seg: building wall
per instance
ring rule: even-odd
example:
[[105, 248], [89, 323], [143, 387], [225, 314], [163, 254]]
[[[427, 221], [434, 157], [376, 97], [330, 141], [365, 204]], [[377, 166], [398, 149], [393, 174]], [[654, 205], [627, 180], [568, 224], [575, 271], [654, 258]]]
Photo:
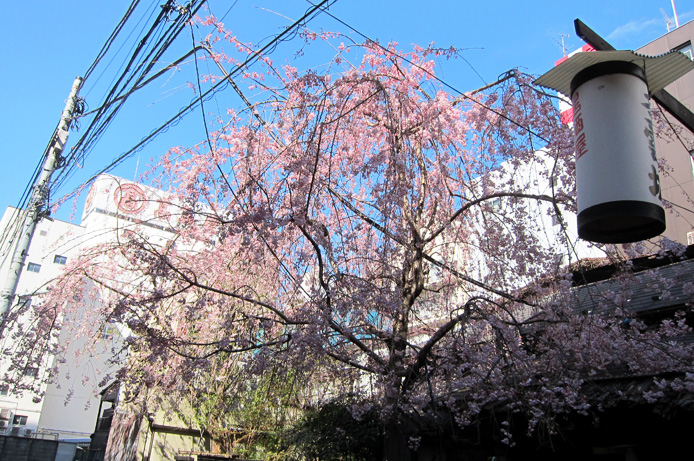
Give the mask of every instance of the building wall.
[[92, 444], [92, 451], [104, 450], [104, 461], [128, 461], [132, 459], [141, 459], [151, 461], [161, 461], [178, 459], [177, 456], [199, 452], [209, 452], [211, 444], [209, 434], [193, 427], [195, 419], [189, 414], [191, 409], [186, 409], [185, 403], [177, 402], [177, 411], [163, 411], [174, 407], [166, 395], [153, 396], [153, 400], [162, 409], [150, 412], [144, 399], [140, 402], [119, 402], [122, 391], [118, 383], [113, 383], [109, 389], [114, 389], [119, 397], [113, 400], [113, 408], [105, 411], [111, 414], [102, 428], [107, 440], [104, 447], [102, 442]]
[[[472, 263], [469, 269], [474, 278], [485, 281], [490, 274], [485, 248], [498, 246], [499, 242], [485, 240], [489, 226], [496, 221], [513, 222], [516, 218], [513, 212], [521, 205], [528, 209], [525, 226], [531, 231], [539, 246], [556, 257], [555, 268], [557, 270], [583, 259], [604, 257], [605, 253], [591, 243], [578, 238], [576, 214], [560, 205], [561, 217], [557, 216], [556, 210], [549, 201], [526, 198], [522, 199], [517, 202], [508, 197], [499, 197], [485, 202], [470, 218], [480, 240], [471, 244], [468, 258]], [[544, 151], [536, 151], [531, 160], [517, 165], [510, 161], [503, 163], [499, 168], [491, 172], [481, 179], [476, 195], [507, 192], [552, 197], [552, 181], [556, 189], [561, 190], [561, 178], [552, 177], [554, 159]], [[518, 277], [510, 263], [501, 268], [504, 273], [510, 274], [509, 278], [503, 286], [519, 289], [534, 281], [539, 276], [551, 275], [544, 272], [547, 266], [547, 261], [534, 261], [526, 257], [522, 264], [527, 267], [536, 266], [537, 272], [530, 271], [527, 277]]]
[[[78, 332], [69, 327], [76, 322], [68, 322], [68, 327], [61, 332], [60, 342], [69, 346], [63, 355], [67, 360], [60, 365], [59, 372], [55, 380], [47, 384], [39, 418], [38, 429], [50, 433], [58, 433], [60, 439], [87, 441], [94, 430], [98, 414], [98, 399], [95, 395], [100, 388], [101, 383], [105, 376], [114, 372], [116, 367], [110, 364], [110, 360], [118, 357], [115, 353], [121, 349], [122, 340], [117, 330], [108, 326], [104, 328], [92, 328], [90, 337], [85, 337], [83, 331]], [[88, 305], [74, 313], [75, 317], [93, 307], [93, 305]], [[93, 300], [96, 304], [99, 300]]]
[[[25, 262], [25, 267], [21, 274], [17, 285], [15, 303], [40, 303], [40, 294], [46, 291], [49, 283], [60, 274], [67, 262], [78, 254], [80, 244], [85, 230], [80, 226], [54, 219], [43, 219], [37, 224]], [[44, 402], [35, 400], [36, 396], [30, 393], [15, 394], [11, 387], [2, 391], [7, 395], [0, 395], [0, 408], [10, 411], [5, 434], [25, 435], [36, 432], [39, 427], [39, 420]], [[15, 228], [12, 224], [19, 215], [18, 210], [10, 207], [5, 212], [0, 223], [1, 235], [11, 237]], [[0, 264], [0, 274], [8, 274], [14, 248], [11, 243], [17, 238], [2, 239], [5, 244], [2, 248], [2, 264]], [[40, 392], [46, 391], [46, 385], [41, 383], [52, 363], [52, 358], [48, 358], [37, 372], [36, 376], [26, 376], [22, 379], [27, 383], [36, 383]], [[12, 335], [15, 331], [7, 331], [0, 343], [1, 350], [13, 354], [17, 345], [17, 338]], [[8, 358], [4, 356], [0, 360], [0, 369], [6, 373], [10, 368]], [[31, 322], [30, 315], [26, 314], [18, 320], [23, 323]], [[33, 271], [27, 270], [31, 263]], [[63, 390], [63, 400], [67, 396]], [[13, 424], [18, 421], [24, 424]], [[25, 423], [21, 417], [26, 417]]]
[[176, 456], [185, 453], [204, 452], [209, 450], [209, 441], [204, 440], [199, 431], [196, 435], [194, 430], [189, 430], [185, 429], [179, 431], [187, 433], [175, 433], [178, 427], [164, 428], [150, 425], [144, 434], [144, 442], [142, 446], [142, 459], [146, 459], [150, 461], [163, 461], [176, 459]]
[[[172, 226], [176, 224], [181, 215], [180, 208], [169, 204], [163, 192], [109, 175], [103, 175], [96, 179], [88, 194], [80, 225], [44, 218], [37, 225], [18, 284], [16, 301], [32, 298], [32, 303], [40, 303], [41, 295], [62, 272], [66, 265], [88, 248], [115, 242], [133, 229], [145, 235], [155, 244], [162, 244], [172, 237]], [[48, 357], [42, 365], [35, 382], [40, 384], [37, 393], [46, 395], [39, 399], [37, 394], [26, 392], [20, 395], [9, 389], [0, 396], [0, 409], [10, 410], [7, 426], [11, 426], [15, 416], [27, 416], [27, 421], [21, 426], [22, 435], [39, 430], [55, 435], [61, 439], [87, 439], [94, 430], [99, 401], [97, 395], [103, 378], [116, 369], [108, 361], [119, 348], [122, 332], [110, 324], [93, 326], [91, 331], [84, 331], [88, 316], [99, 311], [100, 299], [90, 299], [83, 306], [73, 306], [58, 341], [69, 346], [59, 359]], [[17, 238], [0, 239], [0, 278], [8, 273], [14, 247], [8, 244]], [[1, 235], [12, 236], [17, 209], [8, 208], [0, 221]], [[0, 349], [11, 354], [15, 347], [11, 330], [0, 343]], [[54, 364], [58, 367], [57, 377], [50, 384], [40, 383]], [[29, 313], [18, 320], [20, 324], [29, 325], [33, 319]], [[9, 362], [4, 358], [0, 363], [0, 370], [8, 370]], [[0, 373], [0, 385], [3, 384], [4, 373]], [[4, 432], [11, 433], [11, 427]]]
[[[674, 204], [667, 216], [665, 236], [682, 244], [694, 243], [694, 233], [687, 241], [687, 234], [694, 230], [694, 172], [690, 150], [694, 148], [694, 135], [682, 127], [679, 138], [673, 135], [667, 139], [660, 138], [656, 140], [656, 150], [660, 159], [665, 159], [669, 168], [661, 178], [662, 198]], [[638, 49], [639, 53], [649, 55], [658, 55], [688, 46], [691, 54], [691, 45], [694, 40], [694, 20]], [[665, 89], [688, 108], [694, 111], [694, 72], [690, 72]], [[677, 127], [681, 127], [672, 116], [666, 116]]]

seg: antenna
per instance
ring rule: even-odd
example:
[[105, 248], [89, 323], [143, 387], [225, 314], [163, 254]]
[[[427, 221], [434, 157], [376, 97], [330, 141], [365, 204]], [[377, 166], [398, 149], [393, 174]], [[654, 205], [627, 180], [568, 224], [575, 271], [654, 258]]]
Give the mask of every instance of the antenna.
[[[565, 56], [567, 55], [566, 49], [565, 42], [564, 38], [567, 37], [571, 36], [567, 34], [559, 34], [561, 38], [562, 55]], [[554, 39], [555, 43], [559, 44], [559, 43], [556, 39], [555, 41]]]
[[670, 18], [667, 15], [663, 8], [660, 8], [661, 13], [665, 19], [668, 33], [671, 31], [671, 27], [672, 23]]

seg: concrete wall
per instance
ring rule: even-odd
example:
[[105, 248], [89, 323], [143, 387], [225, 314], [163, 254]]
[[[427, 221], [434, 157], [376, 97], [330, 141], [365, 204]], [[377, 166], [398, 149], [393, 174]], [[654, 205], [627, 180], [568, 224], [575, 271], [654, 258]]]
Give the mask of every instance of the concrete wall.
[[9, 436], [0, 436], [0, 460], [25, 461], [51, 461], [56, 459], [56, 455], [58, 451], [59, 442], [52, 440], [45, 440], [19, 437]]

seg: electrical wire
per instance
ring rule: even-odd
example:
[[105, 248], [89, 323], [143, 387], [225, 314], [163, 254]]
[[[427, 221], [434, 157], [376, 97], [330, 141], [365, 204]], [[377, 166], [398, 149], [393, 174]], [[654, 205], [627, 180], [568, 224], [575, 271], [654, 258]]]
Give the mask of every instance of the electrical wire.
[[[204, 3], [204, 0], [193, 0], [184, 7], [176, 6], [173, 0], [168, 0], [148, 30], [140, 40], [131, 55], [124, 69], [111, 87], [99, 108], [91, 112], [93, 117], [88, 127], [74, 146], [66, 158], [67, 167], [61, 170], [52, 183], [52, 188], [60, 188], [74, 173], [76, 168], [80, 163], [84, 164], [88, 155], [102, 136], [130, 95], [144, 86], [143, 81], [156, 63], [170, 46], [183, 28]], [[178, 12], [177, 18], [171, 20], [171, 12]], [[166, 22], [170, 22], [169, 26], [165, 27]]]
[[12, 250], [22, 231], [28, 212], [34, 187], [37, 182], [42, 170], [45, 159], [49, 154], [57, 135], [58, 129], [57, 125], [44, 152], [36, 166], [30, 180], [27, 184], [12, 214], [3, 230], [2, 236], [0, 238], [0, 265], [5, 263], [9, 257], [13, 254]]
[[[149, 9], [145, 12], [134, 26], [128, 35], [120, 45], [95, 81], [91, 84], [95, 88], [99, 81], [105, 74], [107, 69], [111, 67], [116, 58], [121, 55], [123, 49], [130, 40], [134, 33], [138, 28], [144, 22], [139, 32], [138, 36], [142, 36], [148, 24], [152, 19], [156, 10], [157, 2], [156, 0]], [[131, 56], [136, 48], [137, 43], [133, 43], [130, 49], [126, 55], [127, 56]], [[118, 72], [122, 72], [122, 70], [125, 66], [128, 58], [126, 57], [124, 61], [120, 64]], [[107, 87], [112, 88], [117, 77], [114, 75], [113, 79]], [[88, 90], [86, 94], [91, 93]]]
[[[32, 203], [35, 187], [46, 159], [55, 143], [58, 130], [56, 126], [48, 144], [38, 162], [12, 214], [6, 221], [0, 241], [0, 261], [4, 263], [14, 254], [13, 248], [23, 230], [30, 208], [36, 206], [42, 206], [46, 203]], [[83, 81], [92, 74], [122, 31], [124, 26], [132, 16], [141, 0], [132, 0], [126, 12], [117, 25], [84, 75]], [[83, 100], [79, 101], [77, 113], [83, 108]], [[49, 197], [53, 185], [49, 184], [46, 191]], [[73, 119], [76, 125], [79, 122]]]
[[[234, 1], [223, 16], [219, 20], [219, 22], [222, 22], [231, 11], [236, 5], [238, 2], [238, 0], [234, 0]], [[209, 9], [209, 4], [208, 7]]]
[[[51, 189], [59, 188], [62, 183], [74, 173], [75, 166], [79, 166], [78, 162], [75, 158], [74, 154], [77, 150], [73, 147], [64, 162], [65, 166], [61, 169], [53, 176], [51, 184]], [[95, 61], [90, 67], [85, 75], [91, 75], [97, 64], [104, 58], [106, 50], [110, 48], [114, 42], [116, 36], [122, 31], [126, 20], [132, 18], [134, 9], [132, 4], [128, 11], [109, 38], [106, 44]], [[77, 145], [88, 136], [96, 123], [99, 122], [99, 117], [103, 115], [103, 110], [104, 104], [101, 104], [99, 108], [87, 114], [91, 115], [96, 112], [89, 126], [76, 145]], [[137, 55], [145, 42], [145, 39], [141, 39], [136, 47], [134, 47], [126, 60], [132, 63], [133, 58]], [[104, 98], [106, 102], [116, 90], [115, 83], [112, 82], [109, 90]], [[124, 62], [120, 67], [121, 76], [117, 78], [121, 80], [127, 72], [122, 70], [127, 65]], [[103, 76], [104, 72], [103, 70], [97, 78], [97, 82]], [[142, 21], [141, 17], [136, 25], [139, 25]], [[111, 65], [113, 61], [113, 57], [107, 65]], [[153, 12], [149, 12], [150, 19]], [[136, 6], [139, 2], [139, 0], [133, 5]], [[123, 45], [118, 50], [119, 54]], [[126, 40], [130, 39], [131, 33]], [[143, 35], [142, 31], [139, 36]], [[145, 12], [145, 16], [149, 13]]]
[[[157, 57], [166, 50], [160, 47], [161, 39], [157, 40], [153, 49], [148, 52], [142, 61], [136, 63], [138, 56], [143, 53], [148, 42], [156, 33], [158, 29], [166, 19], [171, 0], [169, 0], [145, 35], [140, 41], [121, 75], [106, 96], [106, 102], [120, 94], [124, 88], [130, 85], [133, 80], [137, 81], [145, 76], [153, 64], [152, 57]], [[98, 140], [124, 103], [126, 99], [122, 99], [118, 105], [110, 108], [110, 112], [106, 113], [107, 105], [102, 104], [103, 109], [97, 113], [86, 131], [73, 147], [66, 161], [70, 163], [74, 160], [83, 161], [89, 148]], [[131, 72], [131, 68], [136, 70]]]
[[[408, 58], [388, 49], [353, 27], [326, 10], [322, 9], [324, 13], [332, 18], [339, 23], [350, 29], [360, 36], [365, 40], [384, 51], [402, 60], [424, 72], [432, 78], [459, 95], [465, 99], [488, 110], [539, 139], [549, 143], [549, 140], [527, 127], [495, 109], [480, 102], [475, 99], [470, 97], [464, 92], [458, 89], [440, 78], [427, 69], [413, 62]], [[313, 4], [310, 0], [306, 0], [311, 4]]]
[[89, 78], [96, 67], [101, 61], [108, 51], [130, 17], [140, 2], [140, 0], [133, 0], [125, 14], [111, 34], [93, 62], [85, 73], [83, 77], [85, 80]]
[[[106, 96], [107, 101], [125, 90], [129, 95], [133, 92], [126, 89], [134, 81], [135, 88], [147, 74], [158, 59], [168, 48], [187, 22], [204, 3], [204, 0], [191, 1], [187, 7], [177, 7], [172, 0], [168, 0], [152, 26], [142, 40], [140, 40], [124, 70], [116, 83], [111, 85], [111, 89]], [[59, 167], [58, 172], [43, 192], [45, 195], [39, 198], [35, 188], [46, 158], [54, 147], [58, 130], [57, 126], [49, 143], [39, 161], [14, 211], [5, 224], [0, 241], [0, 259], [3, 263], [14, 254], [13, 249], [23, 231], [28, 214], [37, 207], [43, 208], [50, 200], [50, 194], [63, 179], [70, 176], [80, 150], [73, 148], [68, 156], [60, 159], [63, 168]], [[109, 37], [84, 75], [83, 81], [90, 77], [113, 45], [141, 1], [134, 0]], [[87, 141], [87, 145], [99, 138], [115, 115], [126, 98], [121, 98], [122, 102], [103, 118], [104, 111], [98, 111], [89, 127], [78, 143]], [[84, 101], [80, 99], [75, 110], [71, 122], [78, 123], [77, 119], [84, 107]], [[163, 26], [170, 18], [170, 12], [176, 9], [180, 14], [165, 31]], [[140, 63], [134, 65], [139, 54], [144, 55]], [[148, 42], [153, 44], [147, 53]], [[68, 168], [63, 167], [67, 164]]]
[[222, 79], [213, 85], [206, 91], [195, 98], [187, 105], [182, 108], [174, 115], [135, 145], [117, 157], [108, 165], [100, 169], [81, 185], [66, 196], [66, 199], [76, 195], [99, 176], [112, 170], [133, 154], [143, 148], [157, 136], [179, 122], [186, 115], [195, 109], [197, 105], [214, 97], [215, 93], [228, 84], [229, 79], [257, 60], [261, 55], [272, 52], [282, 42], [296, 36], [297, 30], [312, 20], [323, 11], [322, 7], [327, 4], [336, 2], [338, 0], [324, 0], [318, 4], [308, 9], [304, 15], [281, 32], [277, 34], [266, 44], [251, 54], [242, 62], [230, 71], [227, 79]]

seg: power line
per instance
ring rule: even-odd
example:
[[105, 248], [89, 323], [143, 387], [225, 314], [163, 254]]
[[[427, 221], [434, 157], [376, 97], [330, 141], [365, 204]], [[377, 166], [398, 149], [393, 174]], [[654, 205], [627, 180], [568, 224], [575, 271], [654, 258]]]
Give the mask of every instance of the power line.
[[49, 185], [52, 174], [60, 165], [63, 149], [68, 137], [69, 128], [72, 122], [75, 109], [79, 110], [77, 95], [82, 83], [82, 77], [77, 77], [73, 84], [58, 126], [57, 134], [53, 139], [49, 154], [44, 157], [44, 162], [41, 169], [40, 177], [34, 183], [29, 205], [26, 209], [26, 216], [22, 221], [22, 228], [7, 275], [0, 285], [0, 337], [3, 330], [6, 315], [14, 300], [19, 279], [34, 231], [43, 214], [50, 189]]
[[0, 239], [0, 265], [5, 263], [8, 256], [12, 254], [12, 249], [19, 236], [28, 212], [28, 207], [34, 185], [37, 181], [41, 173], [46, 156], [49, 155], [51, 149], [55, 142], [58, 131], [59, 125], [57, 125], [45, 149], [43, 154], [40, 158], [29, 181], [26, 186], [8, 222]]
[[[413, 62], [408, 58], [388, 49], [369, 37], [337, 17], [323, 8], [324, 13], [346, 27], [352, 30], [368, 42], [373, 44], [382, 50], [401, 59], [411, 65], [416, 67], [446, 87], [458, 94], [465, 99], [486, 109], [499, 116], [539, 139], [549, 143], [547, 139], [541, 135], [535, 132], [528, 127], [518, 122], [501, 112], [475, 99], [470, 97], [460, 90], [440, 78], [427, 69]], [[310, 3], [313, 4], [310, 0], [306, 0]]]
[[[28, 204], [32, 189], [38, 178], [45, 158], [49, 154], [49, 150], [54, 143], [58, 128], [56, 126], [48, 144], [39, 160], [29, 181], [16, 205], [17, 210], [14, 212], [12, 217], [5, 227], [4, 232], [0, 240], [0, 257], [4, 261], [7, 256], [7, 251], [13, 244], [21, 226], [23, 219], [19, 216], [25, 214], [25, 210]], [[127, 21], [141, 0], [133, 0], [130, 4], [124, 16], [119, 22], [111, 34], [93, 62], [85, 74], [85, 78], [91, 75], [95, 68], [106, 54]]]
[[219, 20], [219, 22], [222, 22], [231, 11], [236, 5], [238, 2], [238, 0], [234, 0], [234, 1], [223, 16]]
[[133, 0], [125, 14], [111, 34], [93, 62], [85, 73], [84, 78], [86, 81], [91, 75], [91, 74], [106, 54], [128, 20], [140, 2], [140, 0]]
[[[57, 176], [53, 184], [54, 189], [61, 187], [74, 172], [76, 166], [85, 161], [88, 155], [111, 123], [130, 95], [143, 86], [143, 80], [163, 54], [170, 46], [188, 21], [193, 17], [204, 3], [204, 0], [193, 0], [184, 7], [177, 6], [172, 0], [168, 0], [166, 4], [161, 7], [161, 11], [148, 30], [140, 40], [131, 55], [124, 69], [111, 87], [99, 108], [92, 112], [93, 118], [86, 130], [71, 150], [66, 160], [66, 166]], [[169, 21], [173, 12], [178, 13], [174, 21]], [[164, 28], [164, 23], [171, 22], [168, 28]]]
[[[177, 22], [180, 31], [188, 18], [197, 11], [204, 2], [199, 0], [197, 6], [191, 1], [188, 9], [175, 6], [173, 0], [168, 0], [157, 19], [143, 39], [139, 40], [126, 68], [122, 73], [116, 84], [112, 84], [106, 100], [123, 91], [118, 89], [118, 83], [124, 81], [124, 88], [136, 77], [136, 84], [147, 74], [158, 58], [165, 51], [176, 36], [175, 26]], [[28, 211], [31, 192], [41, 173], [43, 163], [55, 141], [58, 131], [57, 126], [46, 148], [12, 215], [6, 224], [3, 234], [0, 238], [0, 260], [5, 261], [22, 232]], [[133, 0], [85, 74], [87, 77], [92, 76], [110, 50], [139, 5], [141, 0]], [[74, 170], [76, 153], [80, 151], [74, 148], [68, 156], [57, 158], [59, 170], [45, 187], [47, 203], [51, 192], [68, 178]], [[110, 114], [97, 113], [80, 141], [98, 138], [120, 107], [116, 107]], [[186, 11], [188, 15], [180, 14], [179, 19], [163, 33], [158, 31], [163, 29], [162, 25], [169, 19], [171, 10]], [[145, 54], [141, 64], [133, 65], [138, 54]], [[80, 100], [75, 104], [82, 106], [84, 102]], [[79, 107], [75, 114], [78, 115], [83, 107]], [[134, 72], [128, 72], [134, 68], [140, 73]], [[145, 55], [146, 47], [150, 49]], [[46, 210], [40, 210], [41, 215]], [[186, 19], [180, 19], [183, 15]], [[102, 115], [103, 121], [99, 120]]]
[[[157, 39], [153, 47], [137, 65], [136, 60], [140, 54], [144, 52], [149, 40], [156, 34], [157, 30], [168, 17], [169, 10], [173, 7], [170, 0], [161, 10], [151, 27], [140, 41], [127, 64], [125, 69], [112, 87], [106, 97], [106, 103], [111, 99], [116, 97], [122, 93], [121, 87], [126, 88], [134, 79], [136, 83], [146, 75], [154, 64], [155, 60], [169, 47], [171, 41], [165, 40], [162, 44], [162, 38]], [[126, 100], [122, 99], [119, 104], [114, 107], [109, 107], [110, 112], [106, 113], [106, 104], [102, 105], [103, 109], [96, 114], [90, 125], [71, 150], [70, 155], [66, 160], [70, 162], [74, 160], [84, 161], [85, 156], [90, 148], [102, 134]], [[169, 27], [168, 33], [178, 24], [179, 28], [190, 16], [186, 14], [180, 14], [175, 23]]]
[[[95, 173], [77, 189], [73, 190], [67, 197], [73, 196], [94, 180], [101, 174], [109, 172], [133, 154], [141, 149], [158, 135], [167, 130], [204, 101], [208, 100], [225, 85], [228, 84], [228, 79], [222, 79], [214, 84], [206, 91], [194, 99], [177, 113], [128, 150], [117, 157], [108, 165]], [[314, 18], [323, 11], [322, 7], [327, 4], [336, 2], [338, 0], [324, 0], [308, 9], [305, 14], [277, 35], [265, 45], [251, 54], [242, 62], [229, 72], [229, 79], [267, 52], [274, 50], [279, 43], [286, 40], [288, 36], [295, 34], [297, 29]]]
[[[121, 53], [123, 49], [139, 26], [144, 22], [138, 36], [142, 36], [147, 26], [152, 19], [156, 10], [156, 7], [158, 2], [155, 0], [151, 7], [145, 13], [132, 28], [127, 37], [122, 42], [98, 77], [92, 84], [92, 86], [96, 86], [99, 81], [106, 71]], [[127, 55], [126, 56], [132, 55], [138, 43], [133, 43]], [[127, 61], [127, 57], [118, 67], [119, 71], [123, 69]], [[110, 89], [114, 84], [117, 77], [115, 75], [108, 86]], [[89, 94], [90, 90], [85, 93]]]

